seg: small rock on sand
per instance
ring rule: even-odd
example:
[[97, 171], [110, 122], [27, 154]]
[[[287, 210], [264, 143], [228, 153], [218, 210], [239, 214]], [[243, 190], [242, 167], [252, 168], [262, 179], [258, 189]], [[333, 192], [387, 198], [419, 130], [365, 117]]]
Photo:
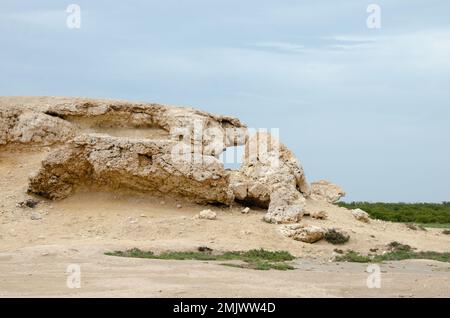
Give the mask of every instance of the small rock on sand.
[[207, 210], [203, 210], [198, 214], [198, 218], [200, 219], [204, 219], [213, 220], [217, 219], [217, 214], [213, 211], [209, 209], [205, 209]]
[[31, 215], [31, 220], [41, 220], [42, 218], [42, 217], [39, 213], [35, 212], [34, 211]]
[[362, 222], [369, 223], [369, 214], [366, 212], [358, 208], [359, 209], [356, 209], [352, 210], [352, 214], [354, 217], [356, 219]]
[[250, 212], [250, 208], [248, 207], [244, 208], [241, 212], [241, 213], [246, 214], [248, 214]]

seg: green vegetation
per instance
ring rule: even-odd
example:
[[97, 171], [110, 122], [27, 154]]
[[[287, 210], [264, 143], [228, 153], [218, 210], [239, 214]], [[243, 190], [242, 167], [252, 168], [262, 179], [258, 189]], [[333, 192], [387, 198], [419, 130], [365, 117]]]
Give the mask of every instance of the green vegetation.
[[350, 250], [345, 253], [346, 254], [340, 255], [335, 257], [335, 261], [338, 262], [349, 262], [366, 263], [371, 262], [373, 261], [371, 257], [362, 255], [357, 252]]
[[344, 203], [346, 202], [339, 202], [338, 205], [345, 208], [354, 209], [359, 208], [367, 212], [372, 218], [396, 222], [407, 222], [420, 223], [425, 226], [429, 223], [440, 224], [444, 224], [444, 227], [450, 227], [450, 202], [436, 203], [380, 203], [358, 202]]
[[333, 244], [343, 244], [349, 241], [349, 236], [344, 234], [340, 232], [335, 229], [329, 229], [325, 234], [325, 240], [330, 243]]
[[444, 262], [450, 262], [450, 253], [448, 252], [441, 253], [432, 251], [427, 251], [415, 252], [413, 248], [408, 245], [406, 245], [396, 242], [391, 242], [388, 246], [389, 251], [387, 253], [379, 255], [362, 255], [354, 251], [348, 251], [344, 254], [336, 256], [335, 261], [355, 262], [364, 263], [373, 262], [377, 263], [378, 262], [398, 260], [413, 259], [426, 259], [439, 261]]
[[136, 248], [123, 251], [106, 252], [105, 255], [113, 256], [143, 258], [171, 260], [190, 260], [213, 261], [227, 261], [238, 260], [243, 262], [243, 264], [227, 263], [222, 263], [222, 265], [243, 268], [249, 268], [259, 270], [267, 270], [271, 269], [282, 270], [291, 270], [295, 268], [284, 262], [291, 261], [296, 258], [287, 251], [267, 251], [263, 249], [244, 251], [234, 251], [217, 254], [212, 253], [211, 249], [199, 248], [199, 252], [184, 252], [180, 251], [166, 252], [157, 255], [150, 251], [143, 251]]
[[450, 229], [450, 223], [441, 223], [443, 224], [437, 223], [422, 223], [424, 224], [419, 224], [426, 228], [435, 228]]

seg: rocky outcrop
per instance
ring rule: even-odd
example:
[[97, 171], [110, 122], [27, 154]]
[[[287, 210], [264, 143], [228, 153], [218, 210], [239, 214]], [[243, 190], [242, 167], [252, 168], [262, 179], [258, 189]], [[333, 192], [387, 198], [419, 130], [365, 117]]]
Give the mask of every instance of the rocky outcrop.
[[325, 201], [331, 203], [336, 203], [341, 198], [345, 196], [344, 190], [340, 187], [336, 185], [324, 180], [319, 181], [311, 183], [311, 198], [316, 200]]
[[[97, 187], [115, 190], [126, 190], [180, 196], [200, 202], [231, 204], [232, 200], [269, 209], [263, 220], [273, 223], [288, 223], [297, 222], [302, 218], [305, 205], [305, 197], [309, 196], [310, 190], [301, 166], [293, 153], [268, 133], [258, 133], [248, 139], [246, 126], [236, 118], [214, 115], [190, 108], [169, 106], [152, 103], [132, 103], [121, 101], [56, 97], [0, 97], [0, 144], [51, 145], [63, 145], [54, 149], [42, 163], [42, 167], [30, 179], [28, 191], [51, 199], [63, 199], [81, 187]], [[237, 171], [226, 171], [223, 165], [217, 158], [224, 148], [243, 144], [246, 148], [242, 167]], [[144, 136], [125, 135], [142, 130], [149, 134]]]
[[245, 146], [245, 153], [243, 163], [239, 171], [232, 172], [230, 182], [231, 187], [237, 201], [269, 209], [263, 220], [273, 223], [282, 223], [295, 222], [301, 219], [303, 210], [305, 206], [305, 201], [304, 196], [309, 196], [309, 186], [307, 182], [302, 168], [295, 156], [289, 149], [269, 134], [260, 132], [249, 138]]
[[65, 198], [77, 188], [84, 186], [106, 188], [115, 190], [126, 189], [141, 192], [149, 192], [180, 196], [200, 202], [230, 204], [233, 200], [233, 194], [229, 187], [228, 175], [220, 161], [213, 156], [197, 154], [193, 154], [188, 157], [174, 155], [173, 151], [177, 143], [172, 141], [146, 140], [134, 140], [103, 135], [90, 134], [78, 136], [67, 145], [53, 152], [43, 161], [41, 169], [30, 179], [28, 192], [52, 199], [58, 199]]
[[10, 143], [45, 144], [63, 143], [82, 133], [100, 131], [105, 128], [154, 128], [161, 129], [167, 132], [167, 139], [175, 141], [182, 141], [191, 147], [195, 147], [197, 152], [209, 155], [218, 156], [226, 147], [244, 144], [247, 137], [246, 127], [238, 119], [227, 116], [220, 116], [190, 108], [170, 106], [152, 103], [132, 103], [123, 101], [77, 98], [53, 97], [0, 97], [0, 145]]

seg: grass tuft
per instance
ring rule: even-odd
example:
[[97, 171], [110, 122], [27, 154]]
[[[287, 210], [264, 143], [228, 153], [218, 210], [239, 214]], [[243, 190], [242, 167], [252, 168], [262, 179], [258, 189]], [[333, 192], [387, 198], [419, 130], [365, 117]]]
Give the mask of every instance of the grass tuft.
[[339, 230], [333, 229], [328, 229], [326, 233], [325, 234], [325, 240], [330, 243], [333, 244], [337, 245], [339, 244], [343, 244], [349, 241], [349, 236], [338, 231]]
[[351, 250], [342, 255], [336, 256], [335, 261], [355, 262], [364, 263], [375, 262], [392, 261], [410, 259], [426, 259], [439, 261], [444, 262], [450, 262], [450, 253], [446, 252], [442, 253], [431, 251], [424, 251], [416, 252], [411, 246], [399, 243], [400, 242], [391, 242], [388, 246], [389, 251], [386, 253], [378, 255], [362, 255], [357, 252]]
[[344, 261], [345, 262], [352, 262], [363, 263], [367, 263], [372, 261], [371, 257], [362, 255], [357, 252], [350, 250], [345, 253], [346, 254], [340, 255], [335, 257], [335, 261], [338, 262]]
[[250, 268], [258, 270], [267, 270], [271, 269], [282, 270], [291, 270], [295, 268], [284, 262], [291, 261], [296, 258], [287, 251], [269, 251], [262, 249], [255, 249], [247, 251], [231, 251], [218, 254], [214, 254], [210, 249], [197, 252], [190, 252], [178, 251], [164, 252], [158, 255], [155, 254], [151, 251], [143, 251], [136, 248], [123, 251], [106, 252], [105, 255], [113, 256], [141, 258], [172, 260], [191, 260], [214, 261], [226, 261], [239, 260], [244, 262], [244, 264], [222, 263], [222, 265], [243, 268]]

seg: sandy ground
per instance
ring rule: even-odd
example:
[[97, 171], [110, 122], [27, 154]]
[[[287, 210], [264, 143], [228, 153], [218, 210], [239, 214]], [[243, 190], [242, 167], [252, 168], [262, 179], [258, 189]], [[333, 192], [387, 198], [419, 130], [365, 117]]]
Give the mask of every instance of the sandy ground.
[[[418, 260], [382, 264], [382, 289], [369, 289], [366, 285], [366, 264], [329, 263], [336, 247], [324, 241], [313, 244], [298, 242], [279, 235], [279, 226], [262, 222], [263, 210], [253, 210], [248, 214], [241, 214], [241, 206], [229, 208], [199, 206], [191, 203], [141, 195], [117, 194], [97, 192], [81, 192], [60, 202], [41, 201], [34, 209], [16, 207], [17, 203], [27, 198], [26, 191], [28, 174], [38, 169], [47, 151], [40, 149], [23, 151], [0, 149], [0, 287], [0, 296], [90, 296], [223, 297], [280, 297], [367, 296], [412, 297], [417, 296], [450, 297], [450, 266], [446, 263]], [[338, 227], [348, 231], [351, 236], [349, 243], [338, 248], [350, 249], [365, 253], [374, 248], [382, 249], [388, 242], [395, 241], [411, 245], [419, 250], [450, 251], [450, 236], [441, 234], [442, 230], [414, 231], [401, 224], [377, 221], [367, 224], [356, 221], [348, 210], [321, 202], [308, 200], [308, 211], [325, 210], [329, 216], [329, 220], [314, 220], [306, 216], [303, 223], [331, 227]], [[105, 251], [135, 247], [156, 251], [171, 250], [195, 250], [199, 245], [222, 251], [261, 248], [273, 250], [287, 250], [300, 258], [295, 263], [297, 269], [292, 271], [259, 271], [226, 267], [213, 262], [130, 259], [105, 256]], [[69, 290], [66, 285], [68, 264], [80, 264], [82, 272], [82, 288]], [[199, 220], [193, 217], [204, 208], [210, 208], [217, 212], [218, 220]], [[39, 213], [42, 219], [31, 220], [32, 213]]]

